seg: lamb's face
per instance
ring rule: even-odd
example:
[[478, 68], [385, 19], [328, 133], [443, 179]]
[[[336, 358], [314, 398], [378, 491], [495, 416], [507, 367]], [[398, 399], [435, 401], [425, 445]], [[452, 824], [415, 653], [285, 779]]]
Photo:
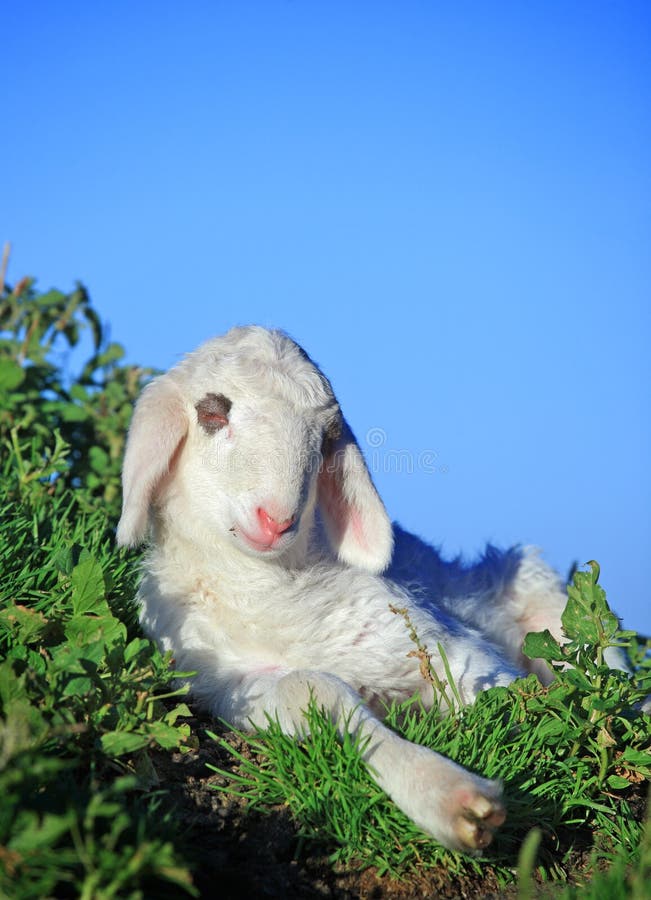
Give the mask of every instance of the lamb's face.
[[331, 549], [340, 561], [378, 573], [389, 564], [393, 542], [391, 523], [375, 488], [359, 448], [343, 417], [328, 381], [301, 348], [283, 334], [257, 327], [239, 328], [202, 346], [169, 372], [147, 385], [137, 403], [129, 431], [123, 469], [123, 509], [117, 532], [118, 544], [135, 546], [146, 539], [149, 521], [154, 520], [154, 544], [181, 537], [212, 558], [230, 548], [261, 558], [278, 558], [295, 545], [289, 560], [293, 566], [308, 564], [306, 535], [316, 505]]
[[203, 347], [189, 358], [184, 377], [187, 402], [188, 431], [176, 464], [176, 472], [164, 495], [164, 505], [176, 506], [175, 498], [191, 508], [194, 521], [201, 522], [208, 542], [214, 537], [229, 540], [246, 553], [274, 558], [286, 552], [310, 523], [316, 499], [317, 478], [323, 463], [323, 449], [341, 434], [342, 417], [328, 381], [294, 343], [280, 334], [253, 329], [239, 329]]

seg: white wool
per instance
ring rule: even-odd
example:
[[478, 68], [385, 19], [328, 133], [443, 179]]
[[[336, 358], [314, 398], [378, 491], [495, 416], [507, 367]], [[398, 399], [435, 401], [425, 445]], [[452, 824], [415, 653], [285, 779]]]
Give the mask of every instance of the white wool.
[[[248, 326], [208, 342], [146, 388], [135, 409], [123, 465], [124, 507], [117, 535], [121, 545], [150, 540], [139, 597], [143, 628], [165, 648], [173, 650], [178, 671], [197, 670], [190, 687], [203, 706], [239, 726], [265, 725], [267, 714], [275, 715], [289, 732], [300, 732], [310, 692], [340, 725], [350, 716], [349, 728], [369, 739], [365, 753], [378, 782], [420, 826], [448, 846], [472, 851], [485, 846], [504, 817], [499, 785], [469, 773], [438, 754], [403, 741], [385, 727], [367, 707], [420, 692], [425, 704], [432, 702], [432, 686], [423, 679], [403, 615], [391, 609], [404, 609], [442, 680], [447, 676], [436, 647], [441, 642], [463, 701], [471, 702], [482, 688], [510, 682], [526, 664], [520, 652], [523, 636], [535, 626], [559, 633], [564, 597], [558, 577], [532, 552], [523, 555], [512, 574], [464, 593], [452, 567], [442, 581], [426, 574], [445, 566], [434, 550], [392, 526], [327, 379], [301, 349], [284, 334]], [[413, 565], [407, 577], [380, 575], [398, 557], [408, 540]]]

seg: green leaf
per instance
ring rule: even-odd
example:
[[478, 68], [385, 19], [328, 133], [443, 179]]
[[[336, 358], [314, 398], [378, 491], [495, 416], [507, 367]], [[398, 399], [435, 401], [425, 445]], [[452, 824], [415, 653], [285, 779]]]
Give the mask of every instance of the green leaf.
[[105, 582], [102, 567], [93, 557], [87, 556], [74, 567], [71, 577], [72, 587], [72, 603], [75, 614], [82, 614], [92, 610], [97, 607], [98, 603], [104, 599], [105, 591]]
[[108, 756], [117, 757], [135, 752], [146, 747], [149, 742], [148, 736], [141, 734], [131, 732], [119, 731], [114, 731], [103, 734], [100, 741], [103, 750]]
[[92, 679], [86, 676], [76, 676], [69, 679], [62, 692], [62, 697], [67, 697], [71, 696], [75, 697], [88, 695], [91, 692], [93, 685]]
[[106, 348], [97, 358], [97, 366], [107, 366], [124, 358], [125, 354], [124, 348], [120, 344], [114, 343], [110, 343]]
[[59, 572], [66, 575], [70, 575], [74, 567], [73, 562], [73, 557], [72, 548], [68, 546], [64, 546], [59, 548], [52, 554], [51, 559], [54, 566]]
[[523, 646], [523, 651], [526, 656], [532, 659], [543, 659], [547, 661], [559, 661], [563, 659], [563, 652], [559, 644], [547, 629], [540, 633], [530, 633], [526, 635]]
[[40, 848], [47, 848], [55, 844], [58, 838], [68, 831], [74, 817], [72, 810], [63, 815], [58, 815], [46, 813], [42, 818], [35, 813], [30, 812], [26, 818], [29, 823], [29, 827], [23, 828], [22, 832], [12, 841], [11, 849], [22, 854], [28, 854]]
[[89, 458], [90, 464], [93, 470], [100, 475], [106, 473], [110, 466], [110, 458], [107, 452], [102, 448], [98, 446], [92, 446], [89, 451]]
[[14, 361], [9, 359], [4, 359], [0, 361], [0, 390], [9, 392], [15, 390], [24, 381], [25, 373], [22, 367]]
[[610, 775], [607, 780], [607, 782], [610, 788], [616, 790], [622, 790], [631, 787], [631, 782], [624, 777], [616, 775]]
[[61, 404], [61, 416], [64, 422], [70, 423], [86, 421], [89, 417], [89, 412], [88, 410], [73, 403]]
[[161, 721], [151, 723], [148, 727], [148, 732], [158, 745], [165, 749], [174, 749], [181, 743], [186, 735], [187, 730], [183, 726], [177, 727], [167, 724]]
[[107, 648], [115, 644], [126, 640], [126, 626], [118, 619], [112, 615], [105, 601], [100, 601], [98, 605], [98, 614], [75, 614], [65, 626], [65, 636], [72, 645], [78, 648], [84, 648], [84, 652], [87, 656], [89, 646], [96, 644], [99, 649], [97, 652], [104, 656]]
[[593, 685], [589, 678], [580, 670], [572, 668], [567, 670], [562, 673], [562, 677], [563, 681], [568, 683], [579, 689], [581, 692], [585, 692], [591, 695]]
[[171, 725], [174, 725], [178, 717], [192, 717], [192, 712], [186, 703], [180, 703], [166, 714], [164, 718], [165, 722]]
[[144, 638], [134, 638], [126, 645], [124, 653], [124, 661], [126, 665], [137, 657], [144, 651], [147, 651], [147, 657], [149, 657], [151, 649], [151, 642]]
[[12, 604], [6, 608], [0, 611], [0, 626], [16, 633], [22, 642], [29, 643], [40, 637], [48, 627], [48, 620], [42, 613], [22, 605]]
[[622, 753], [622, 759], [631, 764], [637, 766], [651, 766], [651, 751], [643, 750], [637, 750], [628, 746]]
[[562, 616], [563, 630], [568, 637], [580, 643], [585, 643], [597, 646], [607, 646], [611, 638], [618, 632], [618, 620], [608, 606], [603, 589], [598, 585], [599, 567], [595, 561], [590, 561], [590, 572], [577, 571], [574, 576], [574, 583], [568, 587], [568, 602]]
[[103, 331], [101, 321], [95, 310], [86, 304], [83, 309], [83, 314], [90, 325], [92, 330], [94, 346], [96, 349], [100, 347], [103, 337]]
[[[84, 633], [75, 641], [69, 640], [52, 649], [52, 656], [51, 671], [56, 673], [73, 674], [87, 674], [96, 672], [100, 665], [105, 653], [105, 646], [102, 640], [86, 638]], [[83, 617], [72, 620], [76, 623], [83, 622]], [[68, 629], [66, 629], [66, 637], [68, 637]], [[74, 635], [74, 629], [70, 630]]]
[[78, 384], [73, 384], [70, 389], [70, 395], [72, 399], [83, 403], [87, 402], [89, 398], [88, 390], [83, 386]]
[[44, 308], [51, 308], [63, 304], [67, 296], [62, 292], [56, 289], [52, 289], [40, 295], [36, 301], [36, 304]]

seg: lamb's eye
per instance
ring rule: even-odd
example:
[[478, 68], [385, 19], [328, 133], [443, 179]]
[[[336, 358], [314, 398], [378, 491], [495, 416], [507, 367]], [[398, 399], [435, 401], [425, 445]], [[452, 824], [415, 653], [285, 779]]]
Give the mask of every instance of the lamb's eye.
[[323, 436], [322, 449], [322, 455], [325, 457], [329, 455], [333, 450], [342, 433], [343, 426], [340, 414], [329, 423]]
[[208, 434], [212, 434], [229, 424], [229, 414], [232, 404], [230, 400], [221, 394], [208, 393], [196, 405], [197, 416], [199, 424]]

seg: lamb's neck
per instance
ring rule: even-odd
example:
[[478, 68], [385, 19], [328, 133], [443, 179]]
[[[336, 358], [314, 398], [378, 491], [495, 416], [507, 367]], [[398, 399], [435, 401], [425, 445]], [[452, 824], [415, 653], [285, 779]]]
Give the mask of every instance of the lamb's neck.
[[229, 535], [230, 541], [217, 538], [199, 540], [196, 535], [186, 535], [175, 529], [160, 528], [157, 532], [153, 546], [149, 554], [148, 569], [166, 584], [183, 593], [195, 589], [199, 582], [208, 589], [213, 589], [220, 593], [236, 596], [244, 594], [250, 596], [262, 591], [266, 596], [271, 589], [281, 586], [316, 561], [317, 556], [309, 547], [310, 534], [300, 534], [290, 549], [280, 557], [253, 556], [235, 545], [236, 537]]

